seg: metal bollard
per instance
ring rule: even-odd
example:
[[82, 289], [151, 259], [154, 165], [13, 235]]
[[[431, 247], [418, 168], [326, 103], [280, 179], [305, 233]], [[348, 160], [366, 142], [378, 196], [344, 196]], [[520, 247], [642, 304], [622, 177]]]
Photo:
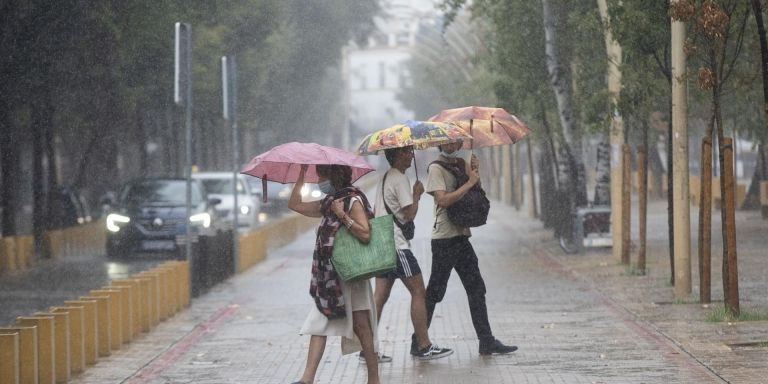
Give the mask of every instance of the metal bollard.
[[141, 293], [140, 282], [136, 279], [118, 279], [111, 282], [109, 286], [122, 287], [127, 287], [129, 288], [131, 304], [132, 334], [132, 338], [136, 338], [142, 331], [142, 321], [144, 306], [142, 305], [144, 298]]
[[134, 331], [134, 317], [132, 303], [132, 295], [133, 293], [131, 288], [127, 286], [121, 286], [110, 285], [102, 287], [102, 289], [112, 290], [120, 292], [120, 302], [122, 317], [122, 340], [123, 344], [129, 343], [133, 339]]
[[98, 357], [98, 328], [97, 305], [97, 300], [71, 300], [63, 302], [67, 306], [78, 307], [82, 307], [83, 331], [83, 356], [85, 365], [94, 365]]
[[179, 283], [179, 278], [178, 267], [170, 262], [157, 267], [161, 272], [166, 274], [167, 278], [168, 300], [169, 314], [172, 315], [178, 312], [181, 307], [179, 297], [180, 290]]
[[[33, 326], [13, 326], [11, 327], [0, 327], [0, 334], [9, 334], [18, 333], [19, 337], [19, 383], [24, 384], [34, 384], [38, 383], [38, 360], [37, 356], [38, 350], [37, 327]], [[4, 375], [4, 370], [0, 369], [0, 380], [1, 382]]]
[[19, 332], [13, 333], [0, 333], [0, 384], [19, 384]]
[[68, 313], [39, 312], [34, 314], [36, 316], [50, 316], [54, 318], [54, 336], [55, 340], [54, 344], [55, 378], [56, 383], [65, 383], [70, 379], [71, 373], [70, 346], [70, 321]]
[[160, 323], [160, 311], [159, 307], [160, 303], [160, 286], [159, 275], [155, 274], [150, 271], [145, 271], [133, 276], [138, 278], [148, 280], [147, 286], [148, 290], [147, 303], [150, 326], [153, 327]]
[[139, 291], [141, 309], [140, 310], [140, 330], [143, 332], [150, 332], [152, 325], [152, 306], [151, 287], [152, 279], [145, 277], [132, 277], [137, 282]]
[[165, 280], [162, 273], [153, 268], [152, 270], [146, 271], [139, 274], [139, 276], [152, 279], [151, 290], [155, 291], [151, 293], [155, 303], [153, 307], [154, 315], [154, 323], [155, 325], [164, 320], [168, 317], [166, 305], [165, 293], [166, 289]]
[[22, 326], [36, 327], [37, 333], [38, 378], [40, 384], [51, 384], [55, 383], [55, 362], [54, 358], [55, 354], [54, 350], [55, 346], [54, 318], [50, 316], [26, 316], [17, 318], [16, 324]]
[[97, 324], [96, 333], [97, 334], [96, 341], [97, 353], [98, 357], [106, 357], [111, 355], [111, 349], [112, 343], [111, 338], [112, 332], [111, 315], [112, 311], [111, 306], [111, 300], [109, 296], [103, 295], [80, 296], [81, 301], [96, 301], [96, 319]]
[[79, 373], [84, 371], [85, 367], [85, 361], [84, 350], [85, 346], [84, 337], [84, 308], [81, 306], [67, 306], [63, 307], [52, 307], [48, 310], [53, 313], [67, 313], [69, 316], [69, 340], [70, 368], [72, 373]]
[[109, 298], [110, 314], [109, 312], [110, 332], [110, 350], [118, 350], [123, 343], [123, 320], [121, 300], [121, 292], [116, 290], [100, 289], [90, 291], [91, 296], [105, 296]]

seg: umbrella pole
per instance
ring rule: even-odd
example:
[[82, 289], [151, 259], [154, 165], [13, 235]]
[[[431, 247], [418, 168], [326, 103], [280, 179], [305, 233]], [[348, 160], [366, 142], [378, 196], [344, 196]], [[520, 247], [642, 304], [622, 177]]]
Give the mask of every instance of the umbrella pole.
[[416, 162], [415, 156], [415, 152], [414, 150], [413, 163], [414, 169], [417, 181], [419, 180], [418, 172], [418, 168]]

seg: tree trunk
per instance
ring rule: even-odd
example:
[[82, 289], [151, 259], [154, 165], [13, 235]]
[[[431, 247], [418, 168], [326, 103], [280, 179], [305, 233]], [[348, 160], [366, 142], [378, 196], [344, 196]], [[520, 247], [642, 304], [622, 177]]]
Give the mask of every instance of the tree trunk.
[[554, 91], [565, 142], [563, 146], [569, 167], [568, 175], [570, 195], [574, 198], [577, 206], [585, 205], [587, 201], [585, 181], [583, 177], [584, 169], [581, 139], [581, 132], [573, 118], [573, 111], [571, 105], [571, 94], [568, 81], [561, 62], [557, 49], [555, 25], [556, 19], [549, 0], [542, 0], [544, 29], [545, 29], [545, 43], [546, 61], [551, 85]]
[[44, 155], [45, 127], [50, 121], [47, 115], [47, 109], [45, 105], [45, 100], [39, 100], [43, 105], [37, 104], [33, 106], [33, 112], [31, 132], [32, 132], [32, 157], [33, 161], [32, 176], [33, 209], [32, 216], [33, 234], [35, 250], [35, 254], [37, 258], [47, 258], [48, 256], [43, 249], [44, 241], [44, 233], [47, 228], [48, 214], [46, 210], [47, 204], [46, 205], [47, 196], [45, 192], [45, 187], [43, 159]]
[[654, 142], [649, 144], [647, 148], [648, 160], [648, 166], [651, 172], [652, 177], [650, 181], [652, 182], [653, 191], [652, 198], [663, 198], [663, 186], [662, 179], [665, 174], [664, 166], [660, 157], [656, 141], [655, 139]]
[[683, 47], [685, 39], [685, 23], [674, 19], [671, 24], [672, 69], [673, 75], [672, 99], [673, 105], [672, 123], [674, 133], [672, 137], [673, 150], [674, 154], [672, 171], [674, 188], [673, 198], [674, 204], [674, 237], [675, 241], [674, 250], [675, 277], [674, 290], [675, 298], [684, 298], [691, 294], [690, 230], [690, 207], [688, 185], [689, 168], [688, 159], [688, 132], [686, 80], [686, 58]]
[[[672, 157], [673, 128], [670, 120], [668, 126], [666, 140], [667, 164], [667, 216], [668, 230], [669, 248], [670, 270], [670, 282], [673, 286], [675, 283], [675, 252], [674, 229], [674, 201], [673, 196], [674, 192], [673, 173], [673, 155]], [[670, 91], [669, 107], [669, 115], [671, 120], [673, 110], [671, 94]], [[670, 90], [672, 89], [672, 83], [670, 79]]]
[[16, 234], [14, 218], [14, 211], [17, 204], [15, 199], [14, 176], [18, 162], [17, 147], [13, 135], [13, 128], [11, 126], [9, 105], [0, 97], [0, 211], [3, 213], [0, 221], [0, 236], [11, 236]]
[[611, 201], [611, 163], [610, 144], [602, 140], [597, 147], [596, 181], [593, 205], [610, 205]]

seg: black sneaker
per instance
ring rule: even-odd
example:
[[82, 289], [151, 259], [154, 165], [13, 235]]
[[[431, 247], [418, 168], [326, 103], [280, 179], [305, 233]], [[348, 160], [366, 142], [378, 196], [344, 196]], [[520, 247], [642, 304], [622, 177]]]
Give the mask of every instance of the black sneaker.
[[481, 341], [479, 345], [479, 354], [482, 355], [501, 354], [505, 354], [513, 352], [517, 350], [517, 346], [509, 346], [505, 345], [497, 339], [493, 339], [492, 341], [486, 342]]
[[412, 334], [411, 340], [410, 353], [411, 355], [416, 356], [419, 352], [418, 344], [417, 339], [415, 334]]
[[[378, 359], [378, 363], [388, 363], [392, 361], [392, 357], [382, 354], [377, 354]], [[359, 359], [359, 361], [364, 362], [365, 362], [365, 358], [363, 354], [359, 353], [358, 355]]]
[[441, 348], [435, 344], [431, 344], [431, 345], [417, 352], [414, 356], [421, 360], [429, 360], [442, 358], [451, 355], [453, 352], [453, 350], [446, 348]]

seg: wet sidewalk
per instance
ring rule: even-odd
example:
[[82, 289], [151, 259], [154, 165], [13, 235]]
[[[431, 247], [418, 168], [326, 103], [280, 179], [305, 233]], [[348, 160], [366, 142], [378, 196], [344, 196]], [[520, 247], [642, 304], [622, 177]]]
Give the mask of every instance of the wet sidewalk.
[[[393, 356], [393, 362], [381, 365], [380, 375], [384, 383], [689, 383], [758, 382], [768, 376], [768, 371], [757, 362], [747, 377], [728, 378], [711, 361], [696, 355], [693, 342], [676, 336], [678, 327], [701, 338], [701, 325], [724, 328], [698, 320], [687, 322], [680, 314], [697, 319], [702, 309], [697, 305], [655, 305], [654, 300], [672, 289], [663, 282], [663, 272], [652, 272], [646, 277], [627, 276], [621, 267], [612, 263], [609, 252], [593, 251], [581, 256], [563, 256], [549, 232], [525, 213], [494, 203], [489, 224], [475, 230], [472, 238], [488, 288], [488, 308], [495, 337], [519, 346], [521, 350], [506, 356], [480, 357], [464, 291], [457, 276], [453, 275], [444, 301], [438, 305], [430, 332], [433, 341], [457, 351], [448, 358], [424, 362], [415, 360], [408, 353], [412, 329], [409, 318], [409, 297], [403, 285], [396, 284], [380, 324], [380, 343], [383, 353]], [[308, 291], [313, 235], [309, 232], [290, 245], [269, 254], [264, 262], [220, 285], [193, 301], [191, 307], [158, 326], [152, 333], [140, 337], [74, 379], [73, 383], [289, 383], [301, 377], [306, 357], [308, 337], [297, 334], [312, 303]], [[355, 355], [341, 356], [339, 338], [330, 338], [315, 383], [365, 383], [365, 367]], [[427, 229], [431, 226], [431, 200], [426, 196], [418, 219], [414, 251], [427, 278], [431, 259]], [[723, 356], [735, 354], [730, 347], [718, 341]], [[660, 268], [663, 255], [656, 255], [654, 263]]]

